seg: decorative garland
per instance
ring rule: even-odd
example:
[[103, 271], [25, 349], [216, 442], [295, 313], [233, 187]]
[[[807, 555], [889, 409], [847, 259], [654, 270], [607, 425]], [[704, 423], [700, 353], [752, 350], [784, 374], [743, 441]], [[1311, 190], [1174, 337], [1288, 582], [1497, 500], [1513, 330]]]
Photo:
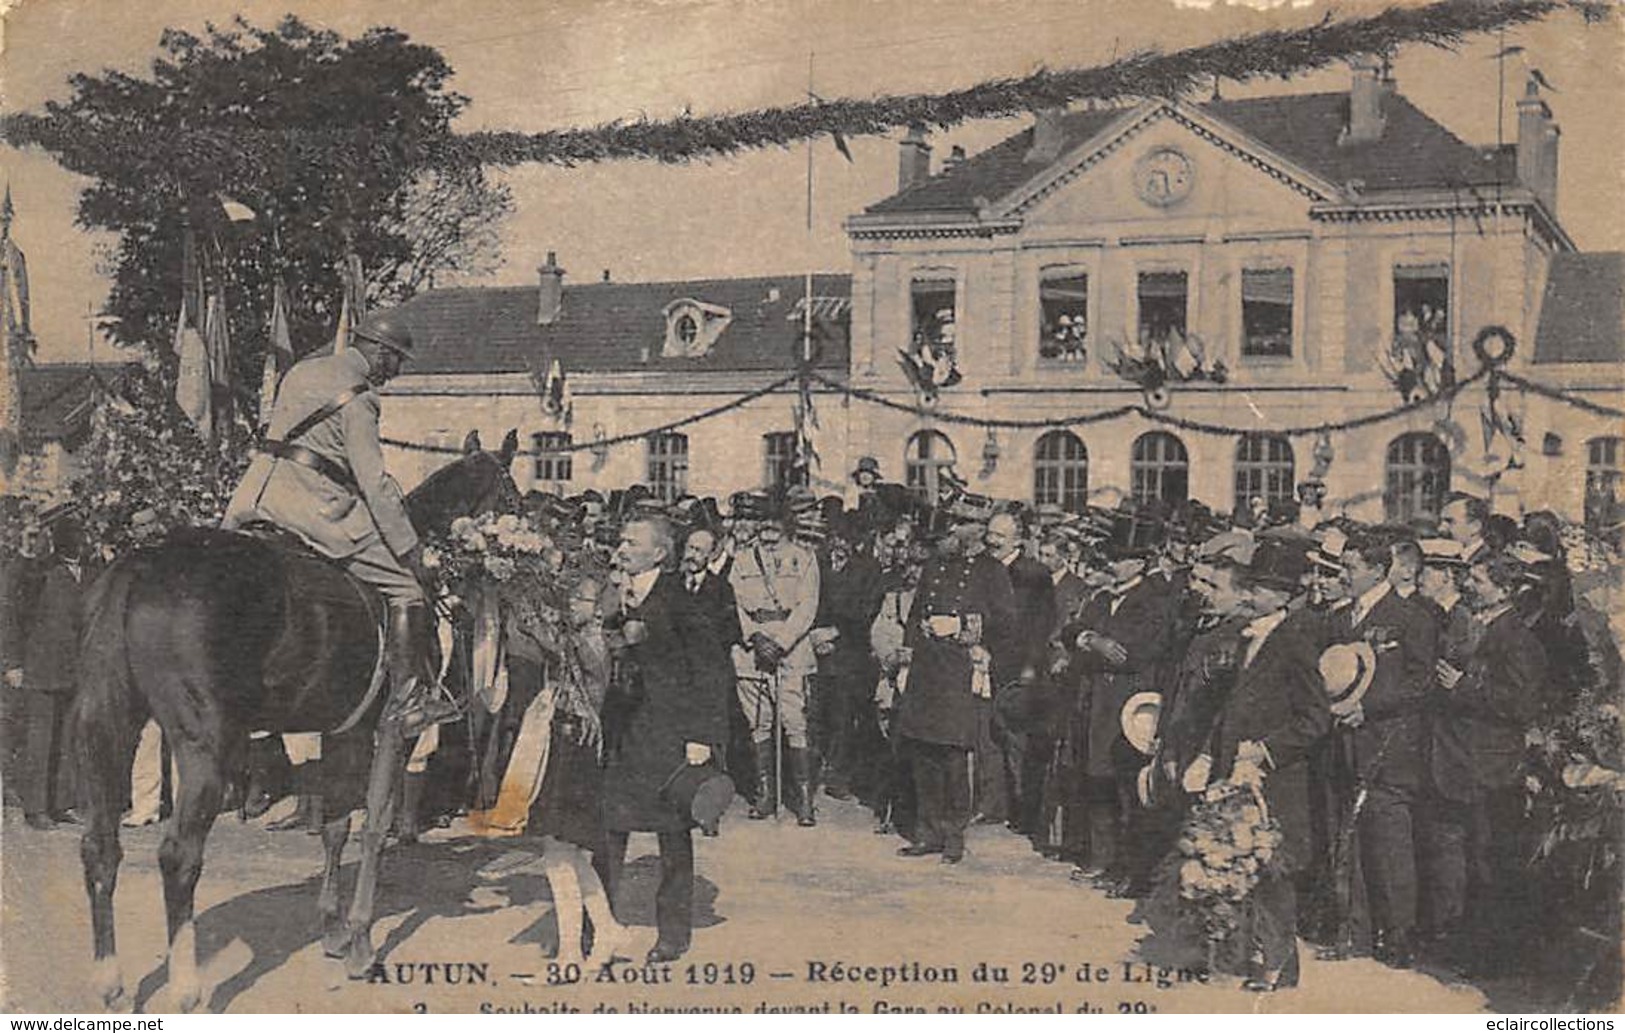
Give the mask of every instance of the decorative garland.
[[[919, 405], [901, 402], [874, 391], [850, 386], [814, 370], [805, 374], [807, 379], [846, 397], [940, 423], [1009, 430], [1063, 429], [1104, 422], [1135, 414], [1147, 420], [1189, 432], [1234, 437], [1265, 432], [1290, 437], [1326, 436], [1379, 424], [1440, 403], [1448, 403], [1467, 388], [1488, 378], [1492, 381], [1503, 380], [1548, 399], [1559, 401], [1600, 416], [1625, 417], [1625, 411], [1596, 403], [1573, 394], [1520, 377], [1495, 366], [1488, 366], [1435, 395], [1378, 412], [1346, 420], [1274, 430], [1219, 424], [1170, 415], [1143, 404], [1128, 404], [1094, 412], [1043, 419], [1004, 419], [941, 411]], [[668, 423], [637, 431], [560, 446], [556, 451], [571, 452], [603, 449], [679, 429], [725, 414], [786, 387], [804, 376], [799, 372], [777, 380], [727, 402]], [[384, 438], [383, 445], [419, 453], [460, 454], [463, 449]]]
[[887, 95], [867, 100], [837, 99], [723, 115], [684, 115], [664, 121], [611, 122], [587, 129], [553, 130], [530, 134], [510, 131], [477, 132], [456, 138], [449, 160], [507, 167], [536, 162], [567, 166], [633, 157], [671, 162], [728, 155], [828, 135], [836, 139], [883, 134], [899, 126], [924, 125], [945, 128], [975, 119], [1013, 116], [1086, 99], [1108, 102], [1144, 97], [1181, 95], [1221, 78], [1241, 83], [1262, 77], [1288, 77], [1362, 55], [1387, 54], [1408, 43], [1452, 49], [1469, 36], [1540, 20], [1560, 10], [1576, 10], [1589, 23], [1601, 21], [1616, 9], [1608, 0], [1440, 0], [1420, 7], [1392, 7], [1372, 17], [1335, 21], [1329, 19], [1305, 28], [1256, 32], [1164, 54], [1152, 48], [1097, 67], [1055, 71], [1044, 69], [1022, 78], [995, 80], [944, 94]]
[[[801, 374], [797, 372], [714, 407], [665, 424], [639, 431], [563, 445], [549, 452], [574, 452], [605, 449], [614, 445], [640, 440], [679, 429], [732, 411], [785, 387], [799, 378]], [[461, 448], [414, 443], [392, 438], [381, 438], [381, 444], [412, 452], [446, 454], [462, 454]]]

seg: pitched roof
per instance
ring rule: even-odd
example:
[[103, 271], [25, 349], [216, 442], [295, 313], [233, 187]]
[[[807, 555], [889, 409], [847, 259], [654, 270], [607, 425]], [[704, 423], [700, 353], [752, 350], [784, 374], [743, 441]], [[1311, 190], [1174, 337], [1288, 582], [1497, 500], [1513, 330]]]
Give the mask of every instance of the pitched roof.
[[[436, 289], [407, 301], [398, 310], [415, 336], [415, 351], [409, 373], [505, 373], [545, 370], [556, 357], [566, 372], [695, 371], [700, 372], [789, 371], [802, 328], [800, 303], [805, 290], [805, 276], [778, 276], [649, 283], [594, 283], [564, 286], [561, 313], [551, 325], [538, 325], [539, 286]], [[850, 299], [851, 277], [845, 274], [816, 274], [813, 287], [818, 367], [845, 369], [849, 354], [849, 307], [833, 299]], [[663, 357], [667, 304], [685, 298], [728, 309], [732, 318], [707, 354], [698, 358]]]
[[[1217, 101], [1194, 106], [1200, 112], [1237, 130], [1309, 172], [1338, 185], [1360, 180], [1364, 192], [1431, 188], [1474, 187], [1514, 181], [1514, 149], [1478, 148], [1465, 143], [1398, 93], [1384, 98], [1385, 125], [1381, 138], [1368, 144], [1338, 143], [1348, 119], [1349, 97], [1345, 91]], [[951, 169], [868, 207], [871, 214], [975, 211], [977, 197], [995, 201], [1043, 172], [1047, 166], [1024, 161], [1034, 134], [1030, 127]], [[1062, 154], [1088, 141], [1127, 113], [1125, 109], [1070, 112], [1061, 118]]]
[[20, 369], [21, 436], [25, 445], [33, 447], [45, 442], [60, 441], [73, 445], [89, 430], [92, 411], [93, 385], [98, 376], [105, 381], [114, 379], [131, 364], [121, 363], [54, 363], [29, 365]]
[[1552, 257], [1538, 323], [1533, 358], [1534, 363], [1625, 363], [1625, 252], [1558, 253]]

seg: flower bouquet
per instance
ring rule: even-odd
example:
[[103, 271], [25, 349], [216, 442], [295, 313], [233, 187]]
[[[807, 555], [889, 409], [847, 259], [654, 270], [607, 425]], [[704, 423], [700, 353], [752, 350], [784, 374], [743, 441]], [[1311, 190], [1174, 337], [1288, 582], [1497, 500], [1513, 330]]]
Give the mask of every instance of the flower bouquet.
[[563, 555], [548, 535], [534, 529], [518, 515], [486, 513], [474, 518], [461, 517], [454, 521], [445, 535], [433, 538], [423, 547], [422, 566], [433, 577], [441, 605], [450, 610], [460, 609], [463, 599], [484, 591], [494, 591], [505, 608], [542, 641], [555, 641], [563, 616], [562, 579]]
[[1243, 971], [1250, 950], [1255, 917], [1250, 895], [1266, 871], [1272, 870], [1283, 838], [1277, 823], [1270, 817], [1256, 786], [1225, 783], [1211, 786], [1190, 809], [1171, 861], [1177, 880], [1180, 909], [1199, 926], [1208, 943], [1209, 968]]

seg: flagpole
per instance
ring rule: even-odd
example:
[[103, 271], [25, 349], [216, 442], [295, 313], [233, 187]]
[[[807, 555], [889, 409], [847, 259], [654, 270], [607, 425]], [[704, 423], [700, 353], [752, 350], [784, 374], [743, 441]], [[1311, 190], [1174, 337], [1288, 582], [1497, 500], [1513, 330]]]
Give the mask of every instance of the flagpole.
[[[809, 373], [812, 356], [813, 296], [815, 240], [813, 232], [814, 178], [814, 136], [809, 136], [806, 141], [805, 198], [805, 228], [807, 244], [807, 264], [804, 287], [799, 394], [796, 410], [796, 459], [803, 464], [809, 486], [812, 478], [812, 457], [807, 435], [808, 413], [811, 402]], [[813, 98], [814, 50], [808, 49], [807, 95]]]

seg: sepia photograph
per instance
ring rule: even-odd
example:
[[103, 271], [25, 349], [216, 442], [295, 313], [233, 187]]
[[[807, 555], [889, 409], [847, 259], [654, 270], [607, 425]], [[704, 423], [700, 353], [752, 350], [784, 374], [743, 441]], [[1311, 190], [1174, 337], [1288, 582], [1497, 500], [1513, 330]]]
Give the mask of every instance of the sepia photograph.
[[1437, 1015], [1574, 1017], [1621, 1010], [1625, 834], [1625, 2], [1613, 0], [6, 0], [0, 4], [0, 1009], [11, 1014]]

